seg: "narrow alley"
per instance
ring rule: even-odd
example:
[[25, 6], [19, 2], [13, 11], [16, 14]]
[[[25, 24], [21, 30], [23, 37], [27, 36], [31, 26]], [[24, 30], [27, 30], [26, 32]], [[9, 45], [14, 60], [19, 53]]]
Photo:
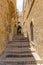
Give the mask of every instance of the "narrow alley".
[[0, 65], [43, 65], [43, 0], [0, 0]]

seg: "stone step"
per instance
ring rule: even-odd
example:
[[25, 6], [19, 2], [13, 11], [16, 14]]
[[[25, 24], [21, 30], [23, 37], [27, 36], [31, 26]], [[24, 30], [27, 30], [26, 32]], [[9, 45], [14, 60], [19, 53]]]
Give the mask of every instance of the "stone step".
[[26, 49], [28, 48], [22, 49], [24, 48], [20, 48], [10, 49], [12, 48], [8, 49], [8, 47], [5, 52], [35, 52], [35, 49], [30, 49], [32, 48]]
[[29, 41], [26, 39], [14, 39], [13, 41], [17, 40], [18, 41]]
[[17, 52], [15, 53], [19, 52], [17, 53], [24, 52], [30, 52], [32, 51], [24, 50], [7, 50], [4, 52]]
[[[31, 53], [33, 54], [31, 57], [31, 55], [23, 57], [19, 56], [8, 56], [7, 58], [5, 57], [0, 60], [0, 62], [6, 62], [4, 63], [8, 62], [6, 63], [11, 63], [11, 62], [15, 64], [15, 61], [17, 63], [18, 61], [20, 65], [20, 62], [24, 62], [25, 65], [26, 64], [26, 65], [29, 64], [34, 64], [38, 65], [39, 64], [35, 64], [40, 61], [41, 63], [41, 60], [39, 56], [35, 53]], [[27, 63], [25, 63], [25, 62], [29, 62]], [[21, 64], [22, 64], [23, 63], [21, 63]]]
[[8, 48], [7, 46], [6, 51], [15, 51], [13, 52], [17, 51], [15, 52], [19, 51], [17, 52], [24, 51], [32, 51], [28, 48]]
[[32, 55], [31, 51], [30, 53], [10, 53], [8, 52], [3, 55]]
[[28, 41], [24, 40], [15, 40], [13, 41], [14, 40], [8, 42], [10, 43], [7, 44], [14, 43], [18, 43], [16, 42], [25, 43], [23, 42], [28, 43], [30, 43]]
[[[21, 63], [17, 64], [18, 63], [14, 64], [16, 63], [2, 63], [4, 64], [1, 63], [0, 65], [36, 65], [36, 63], [34, 64], [35, 63], [32, 64], [30, 63], [28, 64], [29, 63], [25, 64], [23, 63], [19, 64]], [[39, 63], [38, 65], [40, 65]]]
[[8, 57], [10, 56], [2, 58], [1, 58], [0, 62], [13, 62], [11, 63], [16, 62], [24, 62], [28, 61], [28, 62], [32, 61], [36, 61], [34, 57], [32, 56], [31, 58], [30, 56], [26, 57], [22, 57], [18, 56], [20, 57], [16, 56], [10, 57], [12, 56]]
[[27, 58], [30, 58], [34, 56], [32, 55], [8, 55], [10, 54], [6, 55], [6, 58], [25, 58], [23, 57]]
[[12, 42], [29, 42], [26, 40], [12, 40]]
[[28, 61], [30, 62], [26, 61], [22, 61], [24, 62], [13, 62], [15, 63], [10, 62], [6, 62], [0, 63], [0, 65], [4, 65], [2, 64], [9, 65], [36, 65], [36, 62], [34, 61]]
[[7, 47], [10, 48], [24, 48], [28, 47], [26, 48], [30, 47], [30, 45], [28, 46], [29, 45], [25, 46], [21, 45], [23, 46], [17, 46], [11, 45]]
[[19, 42], [15, 41], [10, 42], [7, 44], [9, 44], [13, 43], [11, 44], [19, 43], [24, 44], [28, 43], [26, 44], [30, 43], [27, 41], [26, 43], [25, 41], [23, 42], [17, 41]]
[[30, 48], [30, 45], [17, 45], [19, 44], [15, 45], [17, 44], [13, 45], [15, 44], [10, 44], [10, 46], [9, 44], [7, 48]]
[[18, 46], [22, 45], [20, 46], [24, 45], [27, 46], [25, 45], [29, 45], [29, 43], [27, 42], [11, 42], [7, 44], [10, 45], [17, 45], [15, 46], [20, 45]]
[[28, 38], [23, 36], [15, 36], [13, 39], [13, 41], [28, 41]]
[[32, 47], [18, 47], [20, 48], [16, 47], [7, 47], [6, 50], [11, 51], [9, 50], [14, 51], [19, 51], [17, 52], [22, 51], [31, 51], [35, 52], [37, 50]]
[[0, 63], [3, 63], [1, 64], [0, 65], [37, 65], [37, 63], [41, 61], [41, 60], [38, 55], [33, 52], [37, 51], [32, 47], [31, 48], [27, 38], [23, 37], [22, 35], [20, 36], [17, 35], [17, 37], [16, 35], [14, 39], [13, 37], [13, 41], [9, 42], [7, 47], [6, 48], [4, 53], [3, 56], [0, 57]]
[[30, 49], [30, 47], [28, 46], [9, 46], [5, 49], [22, 49], [20, 50], [25, 49], [27, 49], [25, 48]]
[[22, 38], [20, 37], [17, 38], [17, 37], [13, 39], [13, 41], [17, 40], [18, 41], [28, 41], [28, 39], [23, 37]]
[[25, 51], [17, 52], [9, 51], [8, 53], [8, 51], [5, 53], [14, 54], [30, 54], [32, 52], [30, 51]]
[[14, 38], [19, 39], [21, 38], [22, 39], [27, 39], [27, 37], [21, 36], [16, 36], [12, 39], [16, 39]]
[[20, 44], [14, 43], [16, 44], [8, 44], [8, 47], [12, 46], [17, 47], [29, 47], [31, 45], [27, 44]]
[[27, 37], [21, 36], [16, 36], [12, 38], [15, 39], [16, 38], [17, 39], [21, 39], [19, 38], [24, 39], [29, 39]]

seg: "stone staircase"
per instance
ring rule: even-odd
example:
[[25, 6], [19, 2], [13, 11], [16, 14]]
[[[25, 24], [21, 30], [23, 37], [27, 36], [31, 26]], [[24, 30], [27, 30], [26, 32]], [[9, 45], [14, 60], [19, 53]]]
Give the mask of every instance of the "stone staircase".
[[[35, 54], [35, 50], [31, 48], [31, 47], [27, 38], [26, 38], [22, 35], [17, 36], [19, 35], [15, 36], [15, 37], [12, 42], [11, 40], [8, 44], [7, 49], [6, 47], [5, 51], [1, 57], [0, 55], [0, 65], [39, 65], [37, 64], [42, 65], [38, 63], [41, 63], [41, 59], [36, 55], [38, 54]], [[38, 58], [40, 59], [37, 59]]]

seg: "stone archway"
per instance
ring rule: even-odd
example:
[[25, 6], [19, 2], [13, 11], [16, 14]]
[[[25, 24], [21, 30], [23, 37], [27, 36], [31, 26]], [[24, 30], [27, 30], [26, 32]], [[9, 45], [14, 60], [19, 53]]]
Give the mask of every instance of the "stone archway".
[[23, 28], [19, 25], [17, 29], [17, 34], [21, 34], [21, 29]]

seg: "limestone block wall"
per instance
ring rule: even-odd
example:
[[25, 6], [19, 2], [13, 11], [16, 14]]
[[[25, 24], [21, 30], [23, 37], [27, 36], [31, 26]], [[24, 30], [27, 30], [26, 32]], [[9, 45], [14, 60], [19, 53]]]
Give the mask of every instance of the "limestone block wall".
[[[13, 38], [17, 33], [17, 29], [16, 25], [17, 19], [17, 15], [16, 4], [16, 0], [9, 0], [13, 3], [13, 7], [11, 4], [11, 12], [12, 10], [11, 17], [11, 22], [12, 34]], [[12, 14], [13, 14], [13, 15], [12, 16]]]
[[[16, 33], [17, 28], [14, 27], [16, 21], [17, 22], [17, 19], [16, 18], [17, 16], [16, 16], [16, 0], [0, 0], [0, 54], [2, 54], [4, 52], [4, 50], [7, 45], [8, 42], [10, 37], [12, 38], [12, 36], [14, 36], [14, 34]], [[11, 34], [9, 32], [11, 28], [12, 31], [11, 31]], [[14, 2], [12, 3], [12, 2]], [[12, 5], [13, 4], [13, 5]]]
[[17, 19], [15, 18], [16, 19], [12, 18], [12, 23], [11, 21], [12, 26], [11, 24], [12, 32], [13, 38], [16, 34], [17, 36]]
[[24, 36], [27, 36], [27, 23], [26, 19], [27, 19], [30, 8], [33, 0], [24, 0], [23, 3], [23, 28]]
[[[32, 41], [34, 44], [34, 48], [35, 47], [37, 51], [36, 51], [42, 58], [43, 56], [43, 0], [35, 0], [35, 1], [32, 7], [30, 6], [32, 5], [30, 5], [29, 9], [31, 7], [30, 13], [29, 12], [28, 8], [29, 4], [27, 7], [27, 4], [25, 8], [24, 6], [24, 11], [25, 9], [24, 14], [24, 18], [23, 23], [25, 21], [24, 25], [24, 29], [23, 27], [24, 31], [26, 31], [27, 32], [28, 30], [28, 36], [31, 44]], [[31, 39], [31, 34], [32, 36], [31, 32], [31, 28], [30, 27], [32, 21], [33, 27], [33, 41]], [[28, 16], [26, 15], [29, 14]], [[29, 1], [30, 1], [31, 0], [29, 0]], [[34, 0], [32, 0], [32, 1], [33, 1]], [[27, 17], [27, 18], [26, 19], [26, 17]]]
[[9, 27], [11, 31], [10, 30], [9, 37], [9, 41], [11, 41], [16, 33], [18, 32], [16, 32], [17, 28], [15, 26], [15, 25], [17, 21], [16, 16], [17, 18], [16, 13], [17, 15], [16, 11], [17, 13], [16, 8], [16, 0], [7, 0], [8, 2], [9, 9], [9, 13], [11, 18], [10, 17], [10, 22]]
[[29, 16], [27, 22], [27, 28], [29, 35], [29, 36], [31, 40], [30, 28], [31, 20], [34, 26], [33, 27], [33, 32], [34, 40], [32, 42], [36, 45], [37, 45], [36, 49], [37, 47], [37, 52], [42, 58], [43, 56], [43, 0], [35, 0], [35, 2], [33, 6]]
[[8, 41], [8, 27], [9, 17], [9, 13], [7, 0], [0, 0], [0, 55], [4, 50]]

